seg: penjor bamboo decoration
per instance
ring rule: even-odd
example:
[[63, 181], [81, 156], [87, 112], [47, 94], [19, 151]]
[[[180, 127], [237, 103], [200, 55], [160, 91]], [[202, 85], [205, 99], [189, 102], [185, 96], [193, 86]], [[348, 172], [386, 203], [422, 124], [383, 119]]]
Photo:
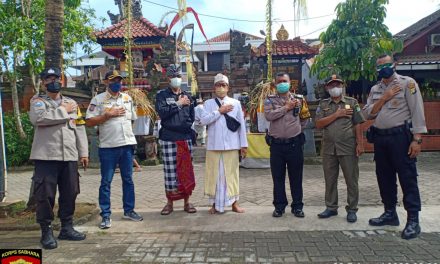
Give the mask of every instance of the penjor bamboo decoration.
[[266, 17], [266, 40], [267, 60], [267, 66], [268, 64], [267, 73], [267, 81], [271, 82], [273, 78], [272, 61], [272, 29], [271, 31], [272, 25], [272, 18], [271, 20], [272, 14], [272, 0], [268, 0], [267, 2]]
[[125, 57], [127, 66], [128, 76], [128, 80], [127, 85], [129, 89], [132, 88], [133, 82], [133, 71], [132, 50], [132, 26], [131, 28], [132, 22], [132, 0], [127, 0], [126, 11], [126, 13], [125, 11], [127, 23], [126, 21], [125, 42]]
[[[137, 108], [139, 108], [148, 116], [154, 121], [156, 120], [157, 114], [153, 106], [149, 100], [146, 94], [142, 90], [133, 87], [133, 81], [134, 77], [133, 74], [134, 70], [133, 69], [132, 48], [133, 44], [132, 35], [132, 0], [127, 0], [127, 5], [125, 6], [126, 22], [125, 34], [124, 38], [125, 44], [125, 56], [127, 68], [128, 75], [126, 79], [126, 83], [128, 88], [126, 93], [132, 97], [133, 101]], [[125, 70], [124, 68], [120, 70]]]

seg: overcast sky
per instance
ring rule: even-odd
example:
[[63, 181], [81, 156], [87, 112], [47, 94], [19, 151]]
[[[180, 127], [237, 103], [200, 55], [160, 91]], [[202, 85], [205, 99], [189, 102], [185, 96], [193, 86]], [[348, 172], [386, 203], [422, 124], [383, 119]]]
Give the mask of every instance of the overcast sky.
[[[265, 30], [265, 22], [249, 22], [226, 20], [204, 16], [201, 14], [213, 15], [221, 17], [248, 20], [252, 20], [265, 21], [265, 14], [266, 0], [187, 0], [187, 6], [192, 7], [200, 14], [200, 20], [209, 39], [227, 31], [231, 28], [259, 36], [260, 29]], [[389, 0], [390, 4], [387, 7], [387, 17], [385, 22], [393, 35], [440, 8], [440, 0]], [[335, 17], [334, 10], [337, 4], [342, 1], [334, 0], [307, 0], [309, 20], [301, 21], [299, 31], [299, 35], [303, 38], [317, 38], [322, 31], [328, 26]], [[274, 22], [272, 30], [274, 35], [283, 23], [289, 33], [291, 39], [293, 36], [293, 22], [277, 22], [277, 20], [293, 20], [293, 0], [273, 0], [273, 16]], [[162, 16], [171, 9], [153, 4], [156, 3], [177, 8], [177, 0], [142, 0], [142, 4], [143, 16], [156, 25], [159, 23]], [[106, 12], [109, 10], [114, 13], [118, 13], [118, 9], [113, 0], [89, 0], [89, 5], [96, 10], [98, 17], [108, 17]], [[196, 30], [195, 36], [197, 41], [203, 41], [203, 38], [199, 30]], [[189, 13], [186, 23], [195, 23], [194, 17]], [[168, 15], [165, 21], [170, 22], [174, 15]], [[109, 21], [104, 25], [98, 23], [98, 27], [109, 26], [110, 22]], [[183, 24], [179, 24], [173, 31], [180, 30]], [[103, 5], [103, 1], [110, 4]]]

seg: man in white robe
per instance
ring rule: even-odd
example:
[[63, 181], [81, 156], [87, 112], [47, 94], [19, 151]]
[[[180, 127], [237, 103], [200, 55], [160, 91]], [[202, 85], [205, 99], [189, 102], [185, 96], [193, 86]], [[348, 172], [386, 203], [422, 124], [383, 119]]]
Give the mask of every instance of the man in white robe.
[[[224, 212], [225, 206], [232, 206], [232, 211], [243, 214], [244, 210], [238, 206], [239, 192], [239, 154], [243, 159], [246, 155], [248, 145], [246, 135], [246, 126], [240, 102], [227, 96], [229, 88], [229, 81], [227, 77], [220, 73], [215, 76], [214, 83], [216, 98], [207, 100], [205, 103], [200, 123], [208, 126], [207, 133], [207, 144], [205, 183], [205, 194], [209, 197], [209, 201], [212, 207], [209, 211], [212, 214]], [[235, 132], [228, 128], [225, 114], [239, 122], [240, 126]]]

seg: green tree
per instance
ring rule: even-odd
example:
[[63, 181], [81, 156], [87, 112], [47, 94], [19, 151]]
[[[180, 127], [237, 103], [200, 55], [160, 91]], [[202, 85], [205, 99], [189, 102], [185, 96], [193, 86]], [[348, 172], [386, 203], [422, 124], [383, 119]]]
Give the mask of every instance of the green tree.
[[323, 79], [333, 74], [340, 74], [346, 81], [354, 80], [358, 80], [362, 78], [372, 81], [376, 78], [375, 62], [378, 55], [388, 53], [400, 52], [403, 47], [402, 42], [393, 38], [384, 22], [386, 15], [386, 10], [385, 6], [390, 1], [386, 0], [348, 0], [345, 2], [339, 3], [336, 7], [337, 18], [332, 22], [325, 32], [321, 33], [320, 40], [324, 46], [320, 53], [316, 58], [311, 70], [311, 74], [317, 74], [319, 79]]
[[[37, 91], [39, 85], [37, 75], [43, 69], [44, 61], [45, 47], [51, 47], [55, 46], [49, 42], [45, 45], [45, 6], [45, 0], [3, 0], [0, 4], [0, 65], [11, 85], [14, 114], [16, 121], [17, 130], [21, 138], [27, 137], [21, 124], [17, 85], [23, 78], [27, 76], [31, 78], [35, 91]], [[64, 10], [64, 15], [65, 19], [62, 34], [63, 41], [61, 47], [55, 47], [67, 54], [72, 53], [76, 44], [79, 43], [83, 48], [86, 53], [90, 52], [93, 43], [91, 38], [93, 30], [93, 20], [95, 16], [94, 10], [80, 7], [80, 0], [66, 0], [66, 6]], [[27, 69], [26, 73], [19, 69]], [[56, 7], [48, 5], [53, 8], [52, 13]], [[57, 61], [61, 61], [61, 57]]]

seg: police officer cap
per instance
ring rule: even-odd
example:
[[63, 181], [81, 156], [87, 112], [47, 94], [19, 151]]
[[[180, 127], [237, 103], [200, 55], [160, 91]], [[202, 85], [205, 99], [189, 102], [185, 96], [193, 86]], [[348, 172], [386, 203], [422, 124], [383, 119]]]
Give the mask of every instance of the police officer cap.
[[333, 82], [338, 82], [342, 84], [344, 84], [344, 82], [341, 78], [341, 77], [335, 74], [334, 74], [326, 80], [326, 84], [324, 85], [328, 85]]
[[111, 80], [115, 78], [119, 78], [123, 79], [123, 78], [118, 71], [114, 70], [110, 71], [105, 74], [105, 76], [104, 80]]
[[50, 67], [45, 69], [40, 73], [40, 77], [43, 79], [45, 79], [50, 76], [55, 76], [59, 78], [61, 77], [61, 70], [59, 68], [55, 67]]

